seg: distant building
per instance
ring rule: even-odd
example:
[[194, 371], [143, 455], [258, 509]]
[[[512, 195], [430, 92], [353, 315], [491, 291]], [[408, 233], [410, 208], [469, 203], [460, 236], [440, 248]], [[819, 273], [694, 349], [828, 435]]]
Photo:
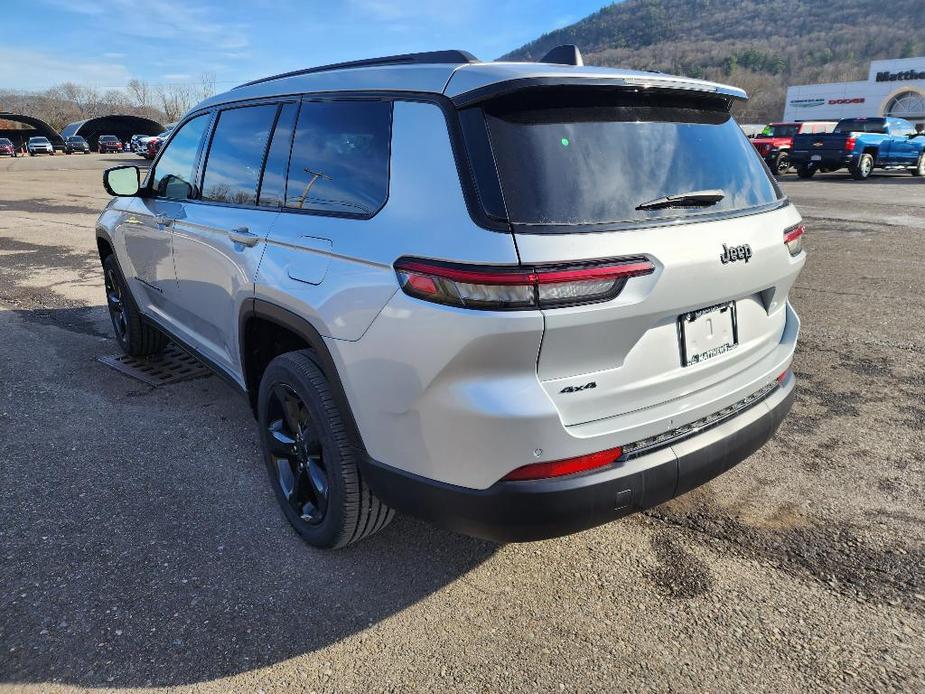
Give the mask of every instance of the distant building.
[[792, 86], [788, 88], [783, 120], [834, 120], [851, 117], [863, 117], [892, 116], [904, 118], [913, 122], [925, 124], [925, 56], [914, 58], [872, 61], [867, 81]]

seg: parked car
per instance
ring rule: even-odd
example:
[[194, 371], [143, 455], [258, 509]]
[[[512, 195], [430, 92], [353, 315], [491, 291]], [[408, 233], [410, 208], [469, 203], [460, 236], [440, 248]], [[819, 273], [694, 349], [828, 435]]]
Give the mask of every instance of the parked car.
[[129, 143], [129, 148], [132, 152], [137, 153], [140, 151], [140, 142], [149, 136], [139, 134], [135, 134], [130, 137]]
[[98, 139], [98, 151], [102, 154], [109, 152], [122, 152], [123, 148], [121, 141], [115, 135], [101, 135]]
[[88, 142], [81, 136], [70, 136], [65, 138], [64, 149], [65, 154], [79, 153], [88, 154], [90, 153], [90, 148]]
[[30, 156], [35, 156], [36, 154], [45, 153], [54, 156], [54, 149], [50, 141], [45, 136], [35, 136], [29, 138], [27, 142], [27, 150]]
[[804, 121], [798, 122], [772, 123], [765, 127], [762, 133], [752, 139], [752, 143], [773, 172], [779, 175], [785, 174], [790, 167], [790, 152], [794, 136], [798, 134], [815, 134], [832, 132], [836, 125], [836, 121]]
[[147, 138], [144, 143], [145, 152], [143, 156], [147, 159], [154, 159], [157, 155], [162, 145], [169, 135], [169, 131], [165, 131], [159, 135]]
[[902, 170], [907, 169], [915, 176], [925, 176], [925, 135], [919, 133], [911, 122], [899, 118], [887, 117], [883, 118], [850, 118], [839, 121], [832, 134], [799, 135], [794, 138], [791, 156], [791, 160], [801, 178], [810, 178], [818, 171], [834, 171], [846, 167], [853, 178], [860, 180], [867, 179], [875, 168]]
[[800, 324], [786, 297], [805, 261], [802, 220], [730, 115], [730, 106], [748, 97], [737, 88], [684, 78], [579, 65], [577, 48], [564, 46], [537, 63], [480, 63], [465, 52], [445, 51], [335, 65], [258, 80], [205, 101], [184, 117], [144, 178], [134, 165], [109, 169], [103, 179], [112, 198], [96, 225], [110, 314], [118, 343], [129, 355], [153, 355], [172, 340], [200, 357], [247, 398], [256, 416], [267, 473], [285, 516], [304, 539], [318, 547], [341, 547], [383, 528], [396, 508], [468, 534], [504, 541], [532, 540], [578, 531], [666, 501], [711, 479], [744, 459], [771, 437], [793, 402], [795, 380], [790, 368]]
[[12, 157], [16, 157], [16, 151], [12, 141], [7, 138], [0, 138], [0, 155], [7, 155]]

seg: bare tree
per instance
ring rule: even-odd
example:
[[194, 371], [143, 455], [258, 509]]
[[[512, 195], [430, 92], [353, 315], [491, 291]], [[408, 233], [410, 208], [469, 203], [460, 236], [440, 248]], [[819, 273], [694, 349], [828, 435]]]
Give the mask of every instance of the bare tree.
[[180, 84], [167, 84], [158, 86], [157, 92], [160, 102], [161, 108], [169, 122], [173, 122], [177, 120], [190, 109], [196, 99], [189, 85]]
[[204, 72], [200, 74], [198, 99], [203, 100], [215, 95], [216, 91], [216, 77], [215, 73], [208, 72]]
[[128, 83], [127, 88], [128, 92], [134, 102], [134, 105], [140, 109], [147, 109], [151, 104], [152, 98], [151, 87], [147, 82], [133, 77]]

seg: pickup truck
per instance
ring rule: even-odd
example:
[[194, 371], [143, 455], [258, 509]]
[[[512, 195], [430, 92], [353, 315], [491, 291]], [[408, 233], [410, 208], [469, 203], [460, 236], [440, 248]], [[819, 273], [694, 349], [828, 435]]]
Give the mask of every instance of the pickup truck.
[[790, 155], [793, 139], [797, 135], [831, 133], [836, 125], [836, 121], [798, 121], [796, 122], [787, 122], [771, 123], [757, 136], [751, 140], [758, 153], [766, 162], [773, 173], [781, 175], [787, 172], [791, 166]]
[[874, 118], [853, 118], [840, 120], [831, 134], [799, 135], [794, 137], [790, 158], [800, 178], [810, 178], [818, 171], [834, 171], [846, 167], [854, 179], [864, 180], [869, 177], [874, 168], [893, 169], [908, 169], [915, 176], [925, 176], [925, 135], [918, 133], [912, 123], [904, 119], [889, 117]]

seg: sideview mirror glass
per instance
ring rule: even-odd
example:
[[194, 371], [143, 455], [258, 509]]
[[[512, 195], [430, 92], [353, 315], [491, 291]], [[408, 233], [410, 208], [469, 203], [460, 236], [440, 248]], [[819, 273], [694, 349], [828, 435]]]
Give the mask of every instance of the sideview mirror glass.
[[140, 184], [140, 170], [135, 166], [124, 166], [109, 169], [104, 172], [104, 187], [110, 195], [119, 196], [135, 196], [139, 192]]

